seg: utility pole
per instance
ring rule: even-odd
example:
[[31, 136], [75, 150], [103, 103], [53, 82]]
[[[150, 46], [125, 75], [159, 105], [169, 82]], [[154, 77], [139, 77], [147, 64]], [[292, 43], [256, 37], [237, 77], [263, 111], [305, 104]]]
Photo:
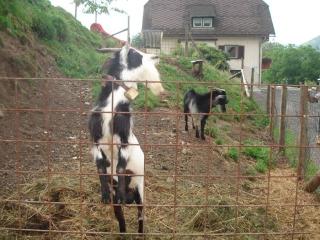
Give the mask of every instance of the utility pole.
[[95, 11], [95, 23], [97, 23], [97, 7], [96, 0], [94, 1], [96, 10]]
[[131, 40], [130, 37], [130, 17], [128, 14], [128, 22], [127, 37], [127, 42], [129, 45]]

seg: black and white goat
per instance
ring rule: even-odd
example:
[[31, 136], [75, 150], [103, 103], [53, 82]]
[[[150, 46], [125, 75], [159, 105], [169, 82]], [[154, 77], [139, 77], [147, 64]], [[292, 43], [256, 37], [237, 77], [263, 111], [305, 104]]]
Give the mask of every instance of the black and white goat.
[[[219, 105], [222, 112], [226, 112], [226, 105], [228, 102], [226, 91], [222, 89], [215, 89], [205, 94], [198, 94], [192, 89], [185, 94], [184, 99], [185, 126], [185, 130], [188, 131], [188, 115], [191, 115], [192, 121], [192, 125], [196, 130], [196, 137], [199, 138], [199, 122], [201, 127], [201, 139], [205, 140], [204, 130], [207, 119], [210, 116], [208, 115], [211, 111], [211, 109]], [[194, 123], [193, 116], [195, 119], [195, 125]]]
[[94, 107], [89, 120], [89, 129], [93, 142], [92, 153], [98, 170], [101, 186], [102, 202], [108, 204], [112, 200], [114, 204], [117, 204], [114, 208], [115, 215], [119, 223], [120, 232], [126, 232], [126, 227], [122, 209], [119, 204], [130, 204], [134, 202], [139, 205], [138, 210], [139, 233], [143, 233], [143, 209], [144, 177], [144, 154], [136, 137], [133, 132], [133, 125], [130, 113], [130, 101], [125, 94], [129, 88], [137, 89], [137, 82], [132, 81], [140, 81], [144, 84], [147, 81], [159, 81], [148, 83], [148, 87], [156, 96], [165, 91], [164, 90], [160, 81], [160, 76], [155, 66], [158, 61], [158, 57], [140, 52], [126, 45], [121, 49], [100, 49], [100, 52], [114, 52], [114, 56], [108, 63], [107, 78], [120, 81], [106, 81], [102, 89], [95, 107]]

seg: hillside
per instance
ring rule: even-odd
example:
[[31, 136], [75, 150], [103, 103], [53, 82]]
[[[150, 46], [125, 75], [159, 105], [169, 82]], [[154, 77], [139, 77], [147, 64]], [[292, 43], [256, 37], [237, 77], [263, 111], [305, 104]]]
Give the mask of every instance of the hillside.
[[316, 37], [313, 39], [305, 43], [304, 45], [310, 45], [314, 48], [320, 50], [320, 36], [319, 36], [317, 37]]
[[1, 76], [22, 77], [28, 77], [61, 76], [82, 78], [85, 77], [93, 77], [99, 74], [100, 67], [104, 60], [104, 56], [95, 52], [95, 48], [103, 46], [112, 46], [114, 43], [104, 40], [98, 35], [94, 34], [84, 27], [68, 13], [61, 8], [53, 7], [48, 0], [11, 0], [13, 1], [0, 0], [0, 53], [3, 58], [1, 58], [0, 71]]

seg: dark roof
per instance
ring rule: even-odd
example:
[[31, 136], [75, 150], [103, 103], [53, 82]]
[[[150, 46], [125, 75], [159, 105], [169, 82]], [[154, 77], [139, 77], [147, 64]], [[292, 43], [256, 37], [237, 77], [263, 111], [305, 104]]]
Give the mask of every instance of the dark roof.
[[268, 5], [262, 0], [201, 0], [201, 4], [199, 0], [149, 0], [144, 7], [143, 23], [142, 30], [162, 30], [165, 36], [175, 36], [184, 35], [186, 23], [190, 24], [194, 14], [199, 14], [202, 16], [211, 13], [214, 18], [213, 29], [192, 29], [192, 34], [198, 38], [211, 36], [232, 35], [255, 35], [269, 37], [269, 35], [275, 33]]

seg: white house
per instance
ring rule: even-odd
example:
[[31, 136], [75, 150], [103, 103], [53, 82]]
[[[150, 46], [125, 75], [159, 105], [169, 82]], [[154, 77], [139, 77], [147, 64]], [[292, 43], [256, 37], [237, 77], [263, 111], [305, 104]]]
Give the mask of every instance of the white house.
[[275, 34], [273, 25], [268, 5], [262, 0], [161, 0], [150, 0], [144, 5], [144, 10], [142, 31], [144, 35], [161, 36], [161, 40], [157, 41], [146, 42], [147, 51], [153, 51], [153, 48], [160, 48], [162, 53], [169, 53], [176, 49], [179, 45], [185, 47], [186, 32], [190, 31], [191, 35], [195, 42], [202, 42], [220, 49], [228, 53], [230, 57], [229, 63], [232, 71], [239, 71], [243, 68], [247, 79], [250, 79], [252, 68], [254, 69], [254, 79], [255, 83], [261, 83], [262, 43], [269, 40], [269, 36]]

